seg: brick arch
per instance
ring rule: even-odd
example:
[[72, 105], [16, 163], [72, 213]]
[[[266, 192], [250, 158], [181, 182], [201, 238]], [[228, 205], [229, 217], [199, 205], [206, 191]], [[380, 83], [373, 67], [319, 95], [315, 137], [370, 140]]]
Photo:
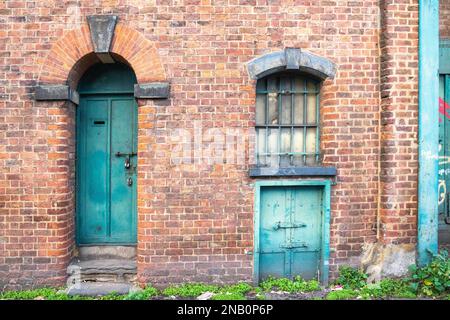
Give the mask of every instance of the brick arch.
[[[90, 66], [99, 61], [95, 56], [88, 25], [84, 24], [81, 28], [69, 31], [53, 45], [49, 53], [46, 58], [42, 63], [38, 83], [48, 85], [56, 85], [69, 84], [73, 89], [77, 83], [83, 72]], [[146, 38], [143, 34], [121, 23], [117, 23], [111, 45], [110, 52], [121, 61], [129, 64], [135, 73], [139, 84], [143, 83], [165, 81], [166, 77], [156, 48], [153, 43]]]

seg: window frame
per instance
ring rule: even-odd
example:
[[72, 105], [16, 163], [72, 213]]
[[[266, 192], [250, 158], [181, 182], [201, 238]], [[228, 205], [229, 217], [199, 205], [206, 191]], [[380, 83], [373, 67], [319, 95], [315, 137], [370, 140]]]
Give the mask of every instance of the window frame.
[[[255, 125], [256, 139], [255, 144], [256, 162], [256, 166], [260, 168], [301, 168], [319, 166], [321, 165], [322, 155], [320, 146], [321, 138], [320, 98], [322, 85], [322, 81], [311, 75], [306, 73], [284, 71], [268, 75], [257, 80], [255, 91]], [[270, 124], [269, 113], [269, 99], [271, 93], [276, 93], [277, 99], [277, 124]], [[282, 117], [284, 95], [290, 95], [290, 118], [291, 120], [289, 124], [283, 124]], [[303, 103], [303, 108], [302, 123], [295, 123], [296, 95], [302, 95]], [[315, 103], [315, 123], [308, 123], [308, 96], [314, 93]], [[298, 129], [303, 130], [302, 142], [303, 147], [301, 152], [294, 152], [294, 132]], [[307, 152], [307, 134], [308, 128], [315, 128], [315, 143], [314, 152]], [[278, 129], [276, 149], [276, 153], [269, 153], [269, 130]], [[282, 146], [282, 129], [290, 128], [289, 152], [281, 152]], [[258, 95], [264, 95], [264, 124], [258, 123]], [[264, 137], [264, 153], [259, 153], [259, 135], [258, 131], [262, 129], [265, 130]], [[269, 79], [276, 79], [276, 91], [271, 91], [268, 86]], [[303, 82], [303, 89], [299, 91], [295, 91], [295, 84], [298, 78]], [[282, 89], [282, 78], [288, 79], [290, 90]], [[281, 164], [283, 156], [289, 157], [289, 165], [287, 166]], [[301, 164], [294, 164], [294, 156], [301, 156]], [[269, 158], [277, 156], [277, 166], [273, 166], [273, 162]], [[309, 82], [316, 88], [312, 91], [308, 89]], [[261, 91], [260, 84], [264, 80], [265, 89]], [[308, 157], [313, 157], [312, 163], [308, 164]], [[260, 157], [264, 157], [263, 163], [261, 163]]]

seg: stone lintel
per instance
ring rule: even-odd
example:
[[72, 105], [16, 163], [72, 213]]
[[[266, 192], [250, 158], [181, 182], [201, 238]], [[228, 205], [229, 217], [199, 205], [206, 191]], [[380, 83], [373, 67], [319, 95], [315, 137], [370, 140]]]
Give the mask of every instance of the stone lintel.
[[134, 89], [134, 95], [136, 98], [147, 99], [164, 99], [169, 97], [170, 87], [168, 82], [150, 82], [152, 83], [135, 84]]
[[272, 52], [251, 60], [247, 65], [248, 72], [251, 78], [255, 80], [262, 78], [268, 75], [287, 70], [296, 70], [310, 74], [324, 80], [327, 78], [334, 78], [336, 71], [336, 65], [331, 61], [327, 59], [308, 52], [303, 51], [297, 48], [287, 48], [282, 51]]
[[66, 85], [41, 85], [36, 87], [35, 92], [35, 100], [42, 101], [65, 100], [71, 101], [75, 104], [79, 105], [79, 95], [77, 91], [72, 89]]

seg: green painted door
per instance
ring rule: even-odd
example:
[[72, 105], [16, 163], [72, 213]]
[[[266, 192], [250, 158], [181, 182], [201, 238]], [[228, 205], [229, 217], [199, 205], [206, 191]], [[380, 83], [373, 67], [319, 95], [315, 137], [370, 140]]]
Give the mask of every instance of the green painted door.
[[78, 150], [77, 154], [78, 170], [78, 244], [90, 244], [113, 243], [127, 244], [136, 242], [136, 104], [133, 96], [97, 96], [83, 97], [78, 108]]
[[450, 75], [440, 75], [440, 87], [439, 110], [440, 115], [439, 120], [439, 201], [439, 244], [450, 244], [450, 187], [450, 109]]
[[317, 279], [320, 263], [322, 204], [323, 189], [319, 187], [309, 186], [307, 187], [261, 187], [260, 205], [259, 256], [259, 280], [263, 280], [269, 276], [292, 278], [299, 275], [306, 279]]
[[78, 87], [80, 94], [80, 103], [77, 109], [77, 239], [78, 245], [103, 244], [133, 244], [137, 243], [136, 216], [137, 118], [137, 105], [133, 95], [133, 87], [136, 82], [136, 78], [132, 70], [124, 64], [117, 63], [113, 64], [97, 64], [90, 68], [83, 76]]

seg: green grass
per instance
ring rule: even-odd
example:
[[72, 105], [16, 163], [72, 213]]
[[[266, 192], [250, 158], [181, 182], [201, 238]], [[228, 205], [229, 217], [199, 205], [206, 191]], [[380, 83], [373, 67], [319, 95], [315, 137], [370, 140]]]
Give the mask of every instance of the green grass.
[[125, 295], [124, 300], [148, 300], [153, 297], [157, 296], [159, 293], [159, 291], [151, 285], [148, 285], [146, 288], [141, 291], [130, 293], [126, 296]]
[[186, 284], [170, 286], [164, 289], [162, 293], [166, 296], [177, 296], [185, 298], [190, 297], [196, 297], [206, 292], [218, 293], [219, 287], [215, 285], [211, 285], [199, 283], [188, 283]]
[[244, 295], [237, 293], [227, 293], [229, 292], [224, 293], [220, 292], [222, 293], [218, 293], [213, 296], [212, 296], [211, 300], [246, 300], [246, 298]]
[[292, 280], [285, 278], [276, 278], [270, 277], [260, 283], [260, 286], [263, 291], [268, 292], [273, 290], [277, 290], [292, 293], [311, 292], [320, 290], [320, 285], [318, 281], [314, 280], [307, 281], [302, 279], [301, 277], [297, 276]]
[[[318, 281], [314, 280], [307, 281], [298, 276], [292, 280], [285, 278], [276, 278], [270, 277], [261, 282], [259, 286], [255, 287], [247, 283], [241, 282], [230, 285], [216, 285], [200, 283], [188, 283], [169, 286], [161, 292], [149, 284], [143, 290], [124, 295], [113, 293], [101, 297], [69, 296], [62, 290], [65, 288], [46, 288], [18, 291], [9, 291], [0, 293], [0, 300], [31, 300], [35, 299], [50, 300], [149, 300], [159, 295], [172, 296], [183, 298], [196, 298], [207, 291], [213, 293], [212, 300], [245, 300], [250, 293], [258, 299], [265, 299], [268, 292], [275, 291], [281, 291], [291, 293], [302, 293], [318, 291], [322, 289]], [[404, 298], [409, 299], [425, 296], [441, 299], [450, 300], [450, 264], [447, 253], [443, 252], [435, 257], [430, 265], [422, 268], [412, 268], [409, 276], [402, 279], [392, 279], [386, 278], [375, 284], [366, 284], [367, 276], [362, 270], [349, 267], [341, 267], [339, 276], [334, 283], [341, 286], [343, 290], [334, 290], [328, 293], [324, 299], [329, 300], [370, 299]]]
[[72, 296], [67, 295], [66, 293], [62, 292], [63, 288], [40, 288], [38, 289], [27, 290], [19, 291], [8, 291], [0, 294], [0, 300], [32, 300], [36, 299], [55, 300], [89, 300], [93, 299], [92, 297]]
[[355, 299], [359, 295], [357, 291], [350, 289], [341, 289], [343, 290], [332, 291], [328, 293], [325, 299], [328, 300], [346, 300]]
[[189, 297], [193, 298], [197, 297], [206, 292], [210, 292], [215, 295], [211, 298], [214, 300], [244, 300], [246, 299], [245, 295], [254, 289], [252, 286], [246, 283], [239, 283], [231, 285], [221, 286], [212, 285], [200, 283], [194, 283], [190, 284], [186, 284], [171, 286], [168, 287], [162, 291], [163, 295], [168, 296], [175, 296], [185, 298]]

